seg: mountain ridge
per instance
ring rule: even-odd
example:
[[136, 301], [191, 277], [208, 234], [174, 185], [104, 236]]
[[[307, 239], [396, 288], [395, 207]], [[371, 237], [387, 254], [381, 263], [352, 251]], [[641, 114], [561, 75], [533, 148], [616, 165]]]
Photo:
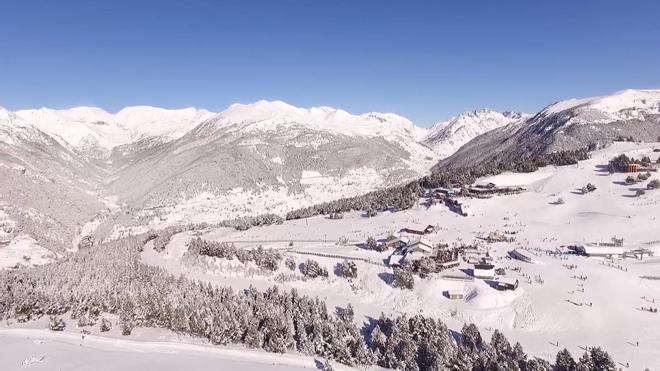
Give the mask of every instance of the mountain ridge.
[[522, 155], [551, 153], [557, 151], [588, 148], [592, 149], [604, 147], [614, 140], [629, 138], [639, 141], [654, 141], [660, 138], [660, 90], [652, 89], [627, 89], [603, 96], [557, 101], [545, 107], [533, 116], [487, 132], [475, 138], [448, 157], [441, 160], [435, 168], [464, 166], [491, 158], [508, 159]]

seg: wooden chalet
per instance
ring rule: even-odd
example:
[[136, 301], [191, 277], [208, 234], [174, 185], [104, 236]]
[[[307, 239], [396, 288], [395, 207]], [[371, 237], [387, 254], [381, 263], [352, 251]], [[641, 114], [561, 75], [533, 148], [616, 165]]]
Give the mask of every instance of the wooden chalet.
[[405, 246], [406, 242], [399, 238], [394, 236], [391, 236], [381, 242], [388, 249], [397, 249], [402, 247]]
[[431, 234], [435, 231], [435, 227], [431, 225], [428, 225], [427, 227], [422, 230], [419, 230], [411, 228], [406, 228], [402, 229], [402, 232], [410, 234], [419, 235]]

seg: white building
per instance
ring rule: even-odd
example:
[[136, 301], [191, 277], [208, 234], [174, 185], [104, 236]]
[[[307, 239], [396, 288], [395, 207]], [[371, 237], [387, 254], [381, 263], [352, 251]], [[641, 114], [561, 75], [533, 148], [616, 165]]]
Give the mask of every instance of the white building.
[[618, 256], [619, 257], [624, 255], [625, 251], [623, 247], [602, 246], [588, 245], [583, 245], [582, 248], [584, 254], [591, 257], [614, 257]]
[[475, 264], [474, 267], [473, 271], [473, 275], [475, 278], [486, 279], [494, 279], [495, 275], [495, 272], [494, 265], [490, 264]]

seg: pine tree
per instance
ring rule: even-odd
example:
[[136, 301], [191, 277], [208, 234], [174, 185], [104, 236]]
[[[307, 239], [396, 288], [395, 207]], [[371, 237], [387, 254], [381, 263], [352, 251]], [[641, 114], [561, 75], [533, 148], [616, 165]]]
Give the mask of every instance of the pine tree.
[[51, 331], [62, 331], [64, 330], [66, 325], [64, 320], [61, 318], [55, 315], [51, 316], [50, 317], [49, 322], [49, 326], [48, 326]]
[[464, 324], [461, 333], [461, 346], [471, 351], [483, 349], [483, 341], [480, 333], [476, 325], [472, 323], [468, 324]]
[[357, 267], [356, 263], [352, 261], [344, 260], [340, 265], [340, 270], [342, 277], [350, 279], [357, 278]]
[[393, 283], [395, 287], [412, 290], [414, 286], [414, 278], [410, 270], [398, 267], [394, 267], [393, 270]]
[[558, 352], [556, 356], [555, 363], [555, 371], [577, 371], [577, 365], [575, 361], [568, 350], [565, 348]]
[[104, 316], [101, 320], [99, 327], [100, 331], [103, 332], [107, 332], [111, 330], [112, 326], [111, 322], [106, 318]]

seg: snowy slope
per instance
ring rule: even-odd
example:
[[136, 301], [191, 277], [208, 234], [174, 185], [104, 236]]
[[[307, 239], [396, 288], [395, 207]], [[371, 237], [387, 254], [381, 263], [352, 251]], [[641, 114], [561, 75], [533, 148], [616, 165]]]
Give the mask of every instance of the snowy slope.
[[[547, 107], [541, 111], [540, 115], [545, 116], [570, 111], [576, 111], [579, 113], [585, 113], [589, 111], [595, 111], [605, 116], [596, 122], [601, 122], [601, 123], [634, 118], [642, 118], [644, 114], [660, 114], [660, 90], [637, 90], [629, 89], [627, 90], [619, 91], [607, 96], [594, 97], [588, 98], [563, 100], [555, 103]], [[594, 123], [595, 119], [590, 121]]]
[[13, 113], [1, 107], [0, 108], [0, 142], [10, 145], [14, 145], [19, 143], [24, 140], [36, 140], [40, 135], [36, 129], [20, 117]]
[[480, 109], [482, 110], [468, 111], [463, 113], [446, 121], [438, 123], [429, 129], [427, 135], [423, 138], [423, 142], [430, 146], [441, 158], [447, 157], [455, 152], [462, 146], [474, 138], [482, 134], [492, 130], [529, 117], [525, 114], [514, 112], [499, 112], [488, 109]]
[[529, 120], [529, 125], [540, 128], [546, 131], [554, 131], [580, 124], [593, 125], [602, 125], [616, 122], [635, 121], [644, 121], [653, 116], [660, 115], [660, 90], [634, 90], [630, 89], [616, 92], [611, 95], [587, 98], [563, 100], [550, 105], [545, 108]]

